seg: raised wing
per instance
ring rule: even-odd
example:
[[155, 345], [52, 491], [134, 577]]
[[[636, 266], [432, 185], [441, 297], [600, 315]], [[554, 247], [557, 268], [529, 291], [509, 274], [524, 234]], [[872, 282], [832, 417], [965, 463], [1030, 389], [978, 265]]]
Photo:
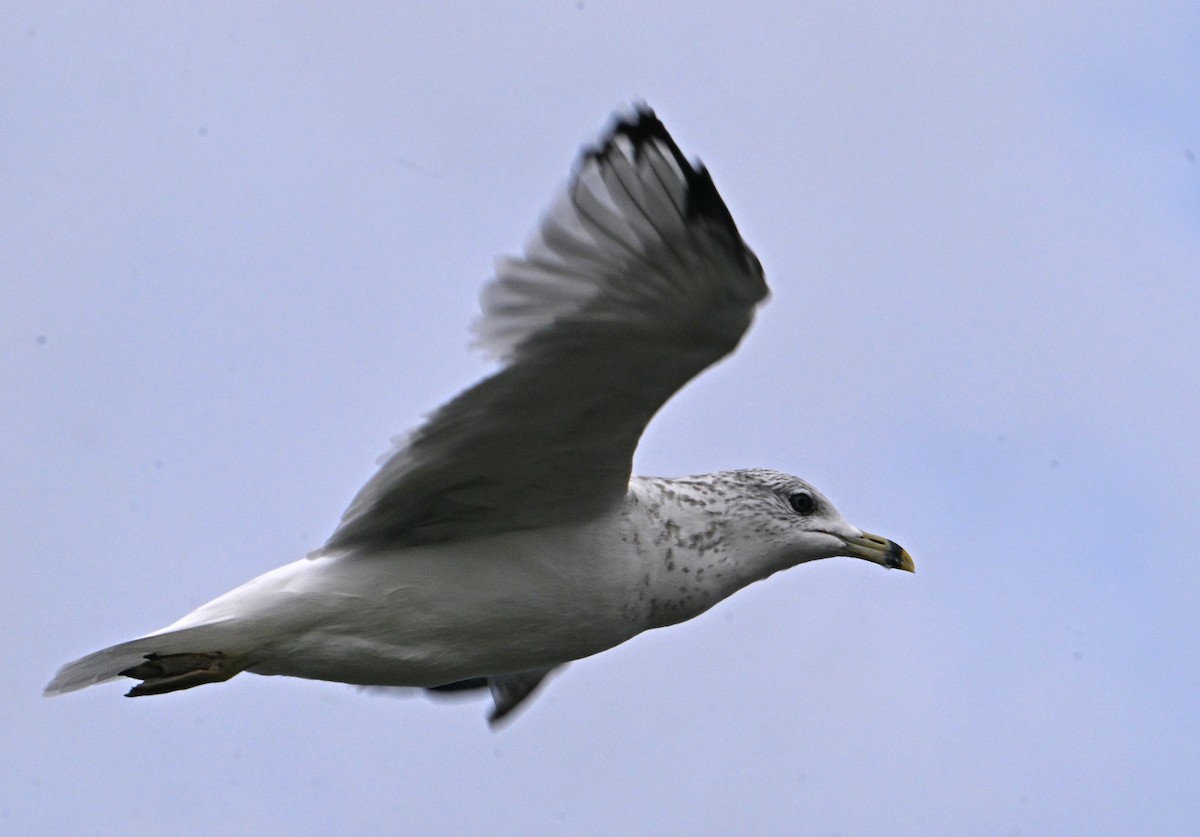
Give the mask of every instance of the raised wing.
[[734, 349], [752, 321], [755, 305], [768, 295], [760, 263], [743, 242], [706, 169], [689, 164], [652, 110], [640, 107], [632, 117], [619, 120], [596, 149], [585, 152], [572, 180], [521, 258], [500, 261], [496, 277], [482, 293], [483, 318], [475, 326], [479, 344], [503, 362], [500, 370], [436, 410], [360, 491], [322, 552], [389, 548], [579, 522], [603, 513], [626, 494], [636, 444], [650, 418], [685, 382]]

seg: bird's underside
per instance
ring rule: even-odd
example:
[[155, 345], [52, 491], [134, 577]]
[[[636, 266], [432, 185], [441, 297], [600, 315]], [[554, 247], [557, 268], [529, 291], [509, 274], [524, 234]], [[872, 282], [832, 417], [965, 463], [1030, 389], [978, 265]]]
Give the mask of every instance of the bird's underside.
[[[244, 670], [244, 666], [238, 665], [221, 651], [204, 653], [145, 654], [143, 662], [118, 672], [120, 676], [143, 681], [126, 692], [127, 697], [159, 695], [212, 683], [224, 682]], [[471, 693], [487, 690], [493, 701], [493, 709], [488, 718], [490, 724], [499, 723], [530, 697], [554, 667], [514, 673], [472, 678], [426, 688], [431, 695], [441, 695]]]

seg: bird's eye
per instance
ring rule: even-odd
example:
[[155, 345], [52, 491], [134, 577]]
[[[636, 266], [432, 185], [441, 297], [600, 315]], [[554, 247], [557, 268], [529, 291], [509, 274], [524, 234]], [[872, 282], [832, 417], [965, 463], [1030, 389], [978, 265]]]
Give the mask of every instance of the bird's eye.
[[789, 504], [794, 511], [801, 515], [809, 515], [816, 509], [816, 502], [813, 496], [807, 492], [798, 492], [791, 494], [788, 498]]

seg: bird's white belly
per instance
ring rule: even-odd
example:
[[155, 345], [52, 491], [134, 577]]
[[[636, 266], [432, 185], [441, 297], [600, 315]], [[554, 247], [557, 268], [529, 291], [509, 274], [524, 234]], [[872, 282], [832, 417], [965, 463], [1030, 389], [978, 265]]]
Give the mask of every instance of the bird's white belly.
[[267, 573], [196, 610], [171, 628], [223, 621], [231, 641], [226, 653], [246, 655], [251, 672], [374, 685], [432, 686], [472, 677], [546, 667], [602, 651], [630, 638], [642, 629], [642, 621], [625, 606], [638, 579], [634, 556], [602, 526], [579, 529], [507, 534], [470, 542], [413, 547], [394, 554], [354, 555], [302, 560]]

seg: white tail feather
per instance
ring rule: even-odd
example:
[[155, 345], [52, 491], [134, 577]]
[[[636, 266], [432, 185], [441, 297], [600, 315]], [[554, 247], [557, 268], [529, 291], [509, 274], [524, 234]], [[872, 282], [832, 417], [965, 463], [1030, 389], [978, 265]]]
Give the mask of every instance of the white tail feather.
[[229, 636], [219, 621], [176, 630], [169, 630], [110, 646], [62, 666], [43, 692], [47, 697], [78, 690], [97, 684], [117, 679], [121, 672], [142, 662], [148, 654], [204, 653], [222, 650], [218, 644]]

